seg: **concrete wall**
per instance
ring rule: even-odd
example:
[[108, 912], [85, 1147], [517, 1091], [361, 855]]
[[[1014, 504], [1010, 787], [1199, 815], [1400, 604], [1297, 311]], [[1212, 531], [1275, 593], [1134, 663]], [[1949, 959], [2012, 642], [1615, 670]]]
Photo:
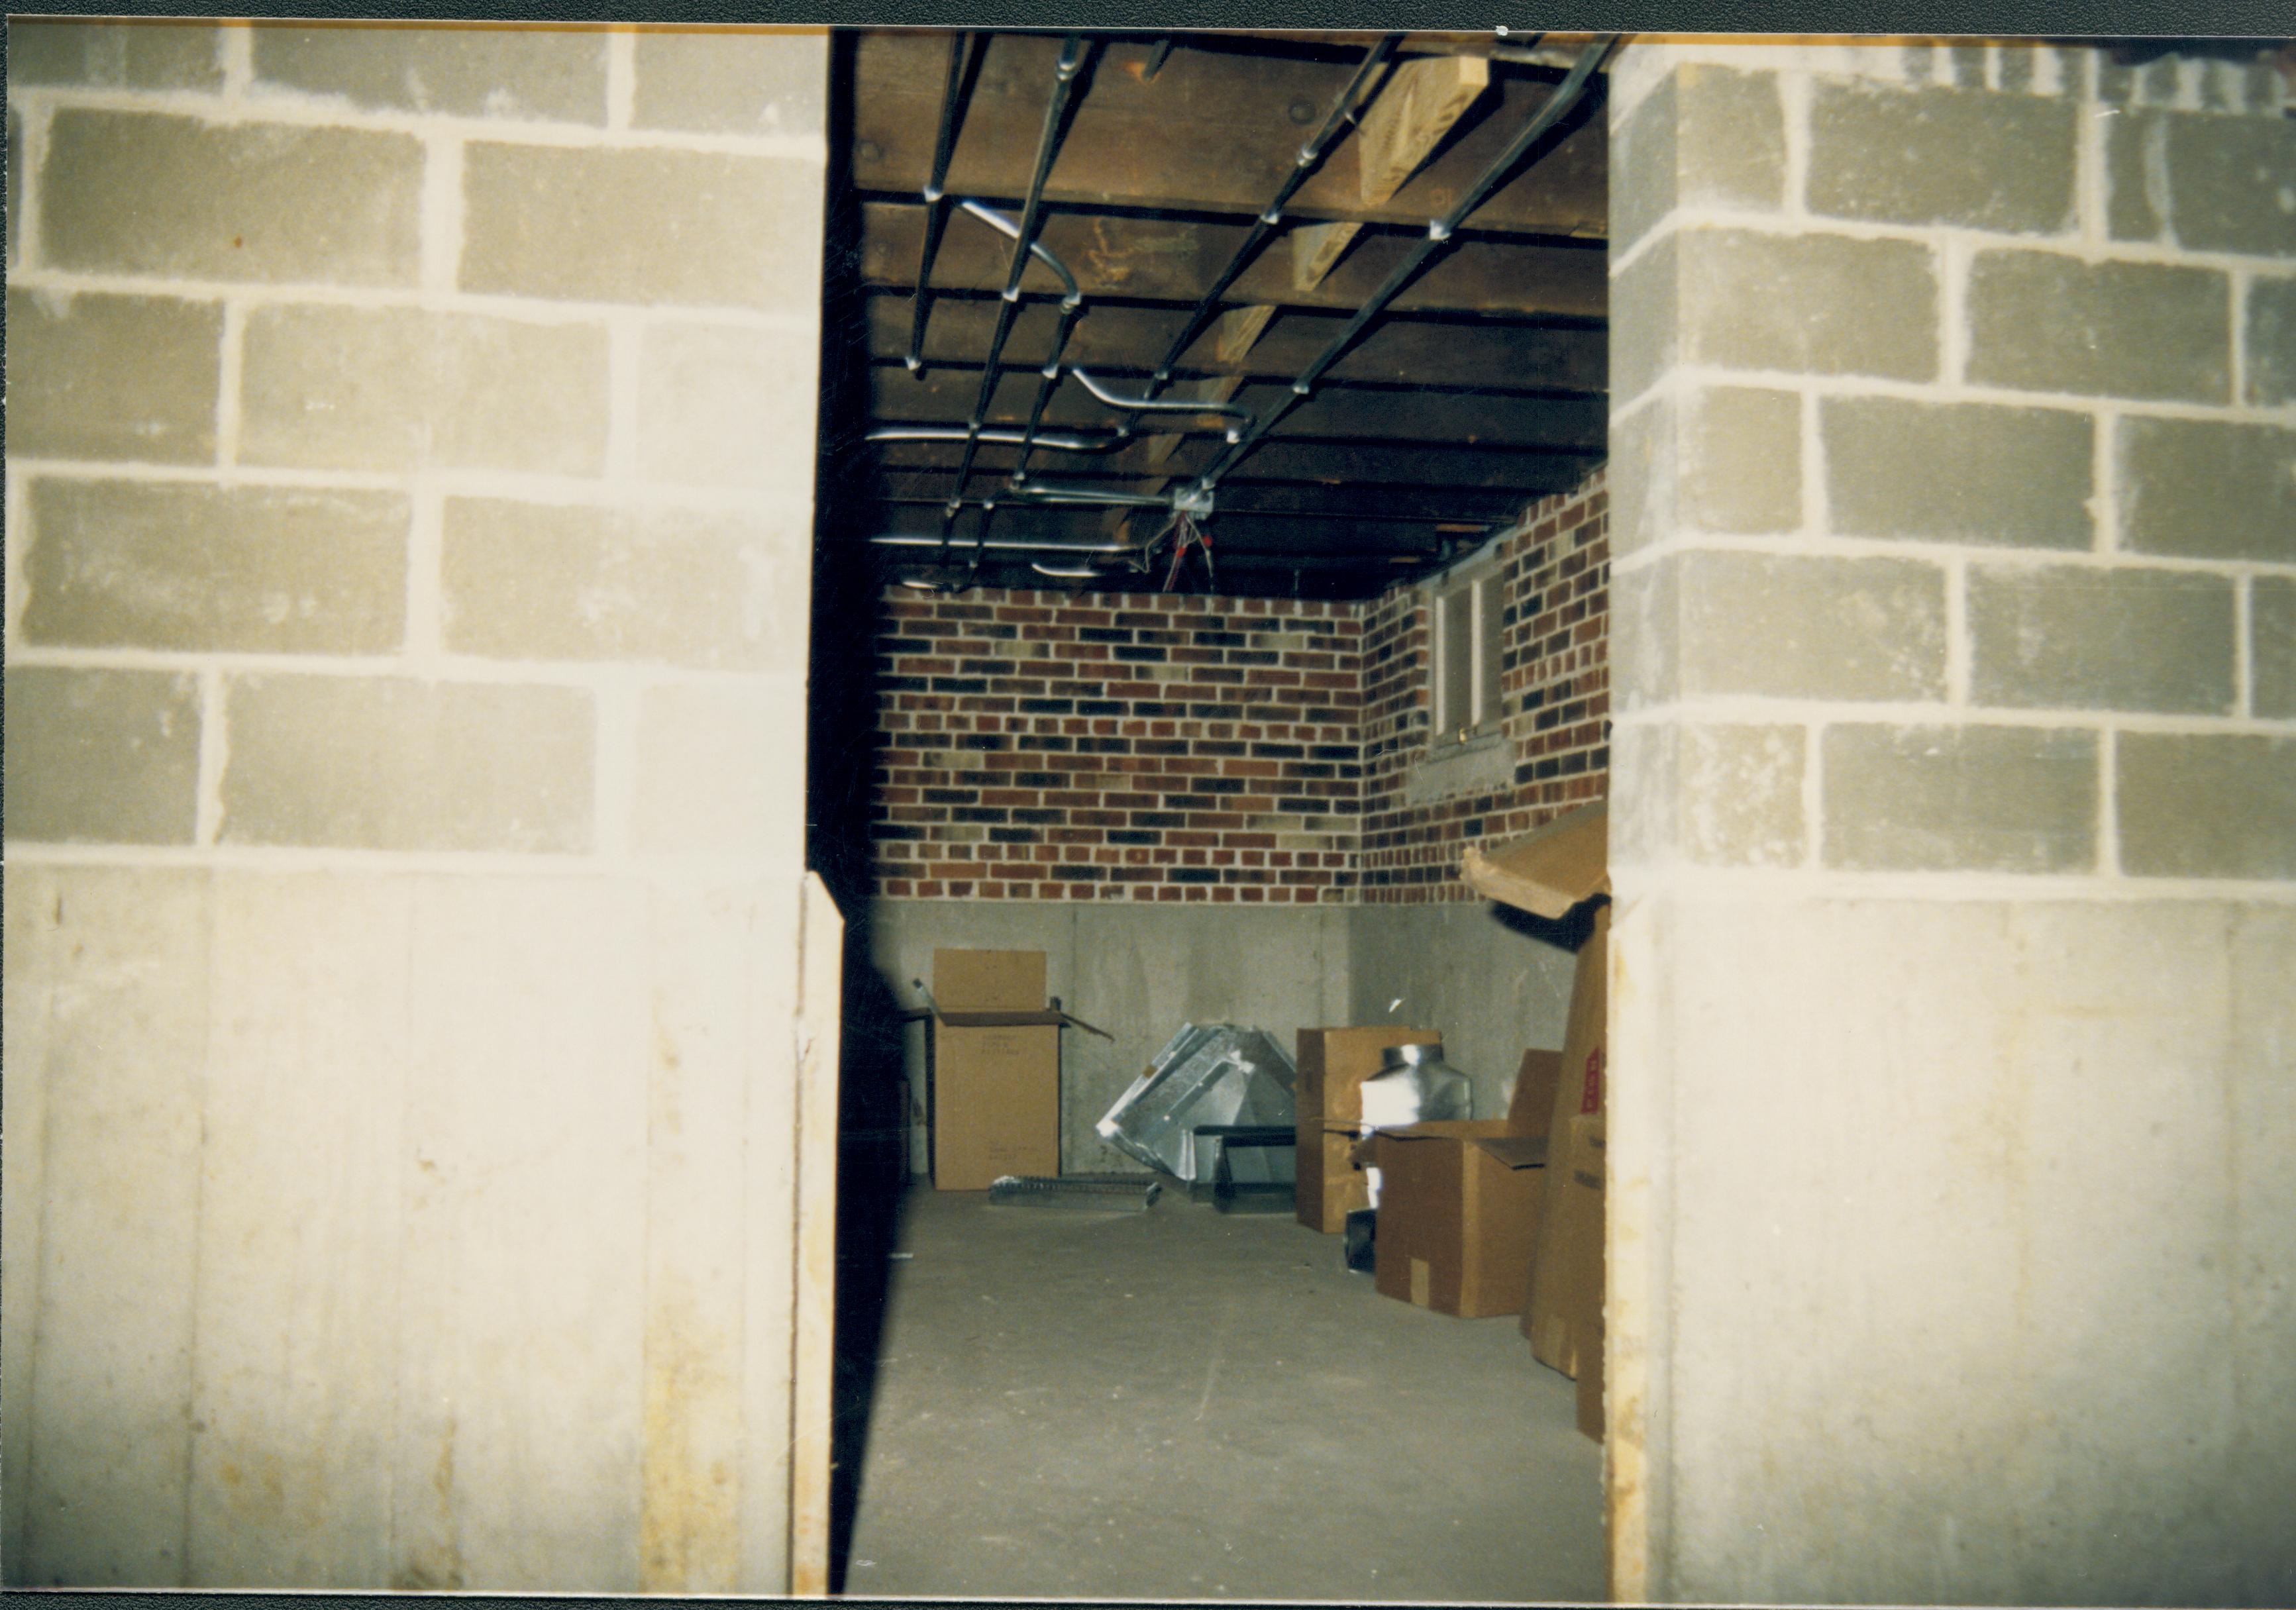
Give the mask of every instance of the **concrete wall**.
[[31, 23], [10, 27], [5, 832], [4, 1573], [12, 1585], [775, 1591], [788, 1581], [792, 1121], [803, 824], [803, 722], [826, 52], [822, 36]]
[[[876, 976], [873, 1010], [880, 1028], [894, 1011], [923, 1004], [912, 980], [930, 981], [935, 947], [1040, 949], [1047, 954], [1048, 989], [1073, 1012], [1117, 1036], [1113, 1044], [1078, 1031], [1064, 1034], [1062, 1155], [1067, 1170], [1132, 1170], [1137, 1165], [1099, 1139], [1093, 1126], [1183, 1022], [1236, 1021], [1268, 1029], [1290, 1053], [1299, 1027], [1388, 1020], [1431, 1025], [1444, 1030], [1447, 1058], [1475, 1081], [1478, 1113], [1502, 1115], [1525, 1047], [1560, 1047], [1575, 961], [1568, 932], [1483, 904], [1248, 910], [1068, 902], [884, 900], [870, 907], [868, 944]], [[913, 1115], [911, 1172], [925, 1174], [923, 1027], [901, 1030]]]
[[2296, 1125], [2296, 739], [2285, 594], [2296, 575], [2296, 392], [2290, 388], [2296, 136], [2269, 70], [2170, 60], [2138, 81], [2089, 50], [1677, 45], [1629, 47], [1613, 93], [1614, 890], [1607, 1377], [1615, 1586], [1628, 1598], [2258, 1604], [2295, 1595], [2296, 1205], [2286, 1166]]
[[1446, 1059], [1472, 1079], [1477, 1116], [1503, 1116], [1525, 1048], [1561, 1049], [1576, 960], [1570, 932], [1488, 902], [1360, 906], [1349, 911], [1351, 937], [1348, 1023], [1399, 1022], [1438, 1027], [1445, 1034]]
[[[871, 906], [868, 944], [883, 991], [877, 1011], [923, 1004], [911, 980], [930, 982], [935, 947], [1042, 950], [1047, 956], [1048, 991], [1075, 1014], [1115, 1035], [1114, 1044], [1071, 1029], [1063, 1038], [1062, 1167], [1070, 1171], [1133, 1170], [1139, 1165], [1100, 1140], [1093, 1126], [1184, 1022], [1239, 1022], [1268, 1030], [1290, 1053], [1298, 1028], [1348, 1021], [1351, 911], [1339, 907], [1271, 910], [1124, 903], [880, 901]], [[906, 1029], [903, 1063], [917, 1124], [923, 1122], [923, 1026]], [[911, 1171], [922, 1176], [927, 1166], [922, 1130], [912, 1140]]]

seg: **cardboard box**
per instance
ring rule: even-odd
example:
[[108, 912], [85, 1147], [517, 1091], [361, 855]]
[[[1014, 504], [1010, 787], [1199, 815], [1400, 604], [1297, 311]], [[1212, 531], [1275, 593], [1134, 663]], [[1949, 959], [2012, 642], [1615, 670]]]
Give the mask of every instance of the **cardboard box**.
[[1091, 1026], [1046, 1003], [1046, 958], [1043, 952], [935, 950], [932, 988], [931, 1171], [937, 1189], [986, 1190], [1002, 1174], [1054, 1176], [1060, 1173], [1060, 1033], [1066, 1026]]
[[1526, 1304], [1544, 1200], [1547, 1140], [1544, 1132], [1562, 1059], [1557, 1051], [1526, 1051], [1507, 1117], [1502, 1119], [1429, 1123], [1378, 1132], [1371, 1145], [1382, 1177], [1375, 1286], [1384, 1295], [1461, 1318], [1488, 1317], [1520, 1312]]
[[1381, 1069], [1383, 1050], [1390, 1045], [1442, 1042], [1439, 1031], [1400, 1026], [1300, 1028], [1296, 1036], [1296, 1216], [1301, 1223], [1327, 1234], [1341, 1233], [1349, 1212], [1369, 1206], [1367, 1181], [1349, 1158], [1361, 1116], [1360, 1084]]
[[[1563, 1054], [1563, 1069], [1547, 1131], [1550, 1147], [1544, 1208], [1521, 1328], [1539, 1361], [1576, 1377], [1598, 1349], [1603, 1320], [1606, 1096], [1606, 1007], [1609, 912], [1606, 905], [1595, 912], [1592, 932], [1578, 952]], [[1567, 813], [1536, 832], [1489, 853], [1470, 848], [1462, 873], [1479, 892], [1555, 921], [1608, 890], [1606, 807], [1598, 803]]]

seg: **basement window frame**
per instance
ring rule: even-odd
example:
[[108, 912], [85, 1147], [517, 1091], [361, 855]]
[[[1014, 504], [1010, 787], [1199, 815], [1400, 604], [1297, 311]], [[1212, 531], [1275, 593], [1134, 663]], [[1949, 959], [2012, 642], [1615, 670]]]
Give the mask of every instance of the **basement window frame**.
[[[1423, 584], [1431, 623], [1428, 663], [1430, 756], [1455, 753], [1496, 737], [1504, 721], [1504, 579], [1496, 539]], [[1466, 694], [1465, 719], [1453, 707], [1455, 668]], [[1466, 625], [1463, 633], [1457, 626], [1453, 605], [1465, 604]]]

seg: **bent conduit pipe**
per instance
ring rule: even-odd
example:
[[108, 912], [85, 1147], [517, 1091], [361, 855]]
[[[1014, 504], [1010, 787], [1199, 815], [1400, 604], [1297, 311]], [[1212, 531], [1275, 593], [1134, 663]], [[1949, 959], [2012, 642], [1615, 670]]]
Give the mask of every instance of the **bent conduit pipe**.
[[932, 166], [922, 195], [927, 207], [916, 284], [910, 344], [904, 359], [906, 370], [914, 374], [922, 374], [923, 349], [931, 302], [930, 278], [947, 218], [944, 187], [960, 114], [961, 88], [967, 55], [973, 44], [973, 35], [961, 31], [952, 36], [948, 67]]
[[[1136, 413], [1144, 412], [1195, 414], [1214, 414], [1241, 418], [1248, 426], [1254, 417], [1250, 410], [1237, 404], [1206, 399], [1156, 399], [1152, 396], [1128, 397], [1111, 393], [1086, 372], [1073, 366], [1069, 372], [1097, 400], [1111, 407]], [[1226, 431], [1226, 441], [1233, 445], [1241, 439], [1242, 429], [1232, 425]]]
[[[1171, 368], [1210, 322], [1215, 306], [1281, 222], [1283, 208], [1309, 176], [1342, 129], [1357, 121], [1367, 99], [1367, 87], [1394, 53], [1403, 36], [1390, 32], [1372, 46], [1315, 134], [1298, 151], [1293, 168], [1274, 200], [1262, 212], [1224, 269], [1196, 306], [1157, 365], [1146, 396], [1154, 398], [1169, 380]], [[1128, 431], [1135, 421], [1128, 416], [1119, 422]]]
[[1460, 224], [1477, 208], [1505, 179], [1517, 160], [1575, 105], [1615, 36], [1597, 36], [1582, 49], [1570, 73], [1505, 150], [1488, 168], [1447, 214], [1431, 221], [1423, 239], [1292, 385], [1289, 394], [1256, 421], [1242, 441], [1226, 447], [1198, 478], [1198, 485], [1209, 490], [1265, 437], [1277, 422], [1310, 393], [1324, 373], [1345, 353], [1362, 331], [1447, 244]]
[[[1045, 408], [1060, 375], [1060, 364], [1074, 326], [1082, 315], [1082, 296], [1075, 278], [1061, 260], [1038, 241], [1029, 241], [1029, 253], [1051, 268], [1065, 287], [1058, 326], [1040, 372], [1040, 378], [1012, 478], [1015, 486], [1026, 481], [1028, 464]], [[966, 212], [1017, 241], [1021, 233], [1020, 225], [979, 202], [968, 200], [960, 204]], [[985, 420], [986, 401], [978, 411]], [[1007, 307], [1018, 307], [1016, 299], [1006, 303]]]
[[[973, 432], [962, 426], [898, 426], [874, 429], [865, 435], [865, 442], [957, 442], [974, 437], [986, 445], [1028, 445], [1031, 439], [1025, 432], [989, 429]], [[1111, 436], [1103, 437], [1039, 434], [1033, 438], [1034, 445], [1057, 452], [1095, 454], [1114, 451], [1131, 445], [1123, 437]]]
[[[1043, 190], [1054, 158], [1062, 114], [1088, 53], [1080, 35], [1070, 33], [1066, 38], [1056, 63], [1054, 87], [1047, 104], [1033, 173], [1022, 215], [1014, 233], [1013, 249], [997, 321], [983, 371], [980, 392], [969, 426], [974, 437], [964, 445], [955, 484], [955, 493], [963, 494], [978, 448], [977, 434], [985, 420], [1000, 372], [1002, 354], [1020, 303], [1020, 290], [1040, 214]], [[943, 515], [944, 543], [954, 524], [958, 505], [952, 503]], [[982, 535], [995, 505], [984, 508]]]

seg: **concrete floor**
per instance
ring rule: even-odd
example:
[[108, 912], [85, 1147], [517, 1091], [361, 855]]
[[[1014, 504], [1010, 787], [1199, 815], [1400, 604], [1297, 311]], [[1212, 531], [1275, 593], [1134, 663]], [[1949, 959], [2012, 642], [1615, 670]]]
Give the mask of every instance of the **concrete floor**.
[[1225, 1215], [1170, 1191], [1146, 1214], [988, 1205], [985, 1196], [916, 1189], [906, 1197], [891, 1277], [843, 1587], [848, 1595], [1589, 1601], [1604, 1592], [1598, 1448], [1574, 1430], [1572, 1384], [1534, 1362], [1513, 1318], [1460, 1321], [1386, 1298], [1341, 1267], [1340, 1244], [1283, 1218]]

